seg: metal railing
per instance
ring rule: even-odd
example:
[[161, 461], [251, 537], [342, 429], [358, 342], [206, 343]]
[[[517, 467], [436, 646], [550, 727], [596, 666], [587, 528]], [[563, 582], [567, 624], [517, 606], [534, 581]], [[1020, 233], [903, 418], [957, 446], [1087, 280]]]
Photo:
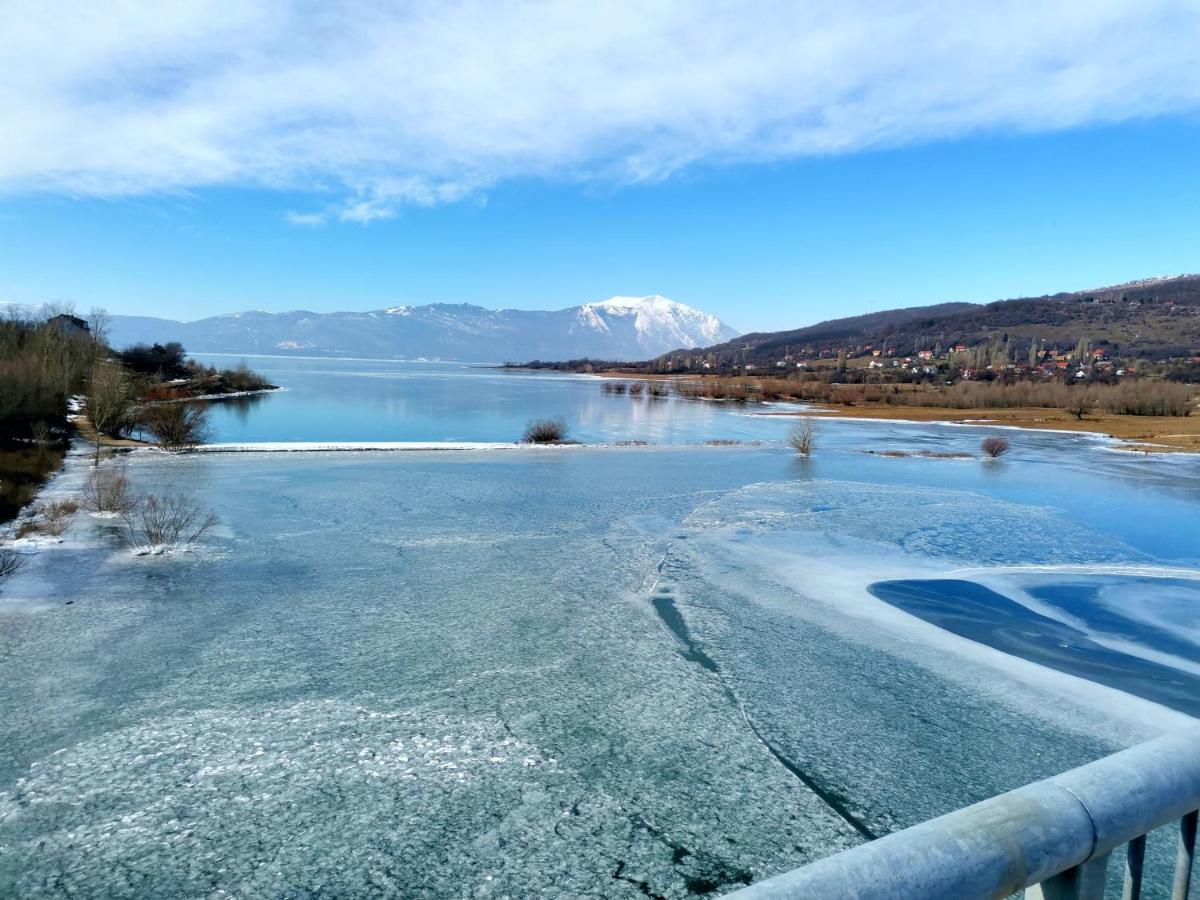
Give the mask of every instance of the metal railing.
[[1191, 878], [1200, 803], [1200, 729], [1166, 736], [895, 833], [729, 894], [739, 900], [799, 900], [805, 898], [872, 900], [971, 900], [975, 898], [1002, 898], [1024, 889], [1026, 898], [1050, 900], [1098, 900], [1103, 897], [1110, 853], [1127, 844], [1123, 900], [1139, 900], [1142, 892], [1142, 867], [1148, 832], [1178, 821], [1180, 829], [1171, 900], [1187, 900]]

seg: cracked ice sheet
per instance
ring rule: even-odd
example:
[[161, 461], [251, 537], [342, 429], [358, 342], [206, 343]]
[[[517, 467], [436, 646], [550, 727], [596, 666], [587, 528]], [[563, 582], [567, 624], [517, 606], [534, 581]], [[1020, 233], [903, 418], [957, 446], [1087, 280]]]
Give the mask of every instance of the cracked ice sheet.
[[273, 462], [219, 458], [138, 461], [136, 478], [196, 485], [222, 516], [222, 529], [207, 552], [152, 560], [116, 553], [102, 565], [44, 567], [37, 574], [74, 605], [30, 610], [0, 641], [6, 678], [0, 694], [5, 779], [0, 797], [0, 895], [203, 896], [219, 889], [240, 896], [403, 894], [409, 896], [580, 894], [675, 896], [767, 875], [855, 842], [853, 832], [764, 751], [711, 678], [679, 657], [643, 603], [663, 549], [660, 536], [719, 485], [734, 486], [746, 477], [709, 464], [663, 488], [660, 473], [640, 463], [602, 470], [556, 461], [522, 464], [361, 457]]
[[941, 577], [962, 566], [1023, 564], [1106, 567], [1116, 560], [1144, 563], [1146, 556], [1118, 539], [1063, 520], [1055, 511], [934, 488], [817, 481], [749, 485], [696, 508], [669, 549], [663, 571], [684, 595], [680, 607], [696, 642], [721, 667], [750, 716], [777, 747], [879, 834], [908, 826], [1041, 777], [1045, 777], [1193, 720], [1155, 704], [1029, 663], [953, 635], [877, 601], [866, 592], [869, 584], [885, 579]]
[[[664, 553], [682, 614], [768, 740], [878, 829], [907, 823], [1103, 754], [1163, 725], [1100, 713], [1083, 695], [1064, 701], [1053, 674], [989, 652], [962, 658], [946, 634], [867, 597], [857, 584], [969, 564], [1146, 558], [1115, 536], [1072, 527], [1061, 511], [992, 499], [986, 492], [1029, 495], [1045, 474], [1034, 461], [1005, 470], [836, 455], [798, 468], [784, 454], [739, 452], [623, 454], [586, 451], [540, 456], [496, 454], [137, 459], [138, 479], [196, 489], [223, 520], [209, 550], [161, 560], [69, 550], [69, 562], [42, 560], [5, 588], [10, 607], [0, 639], [0, 895], [316, 894], [676, 896], [774, 873], [854, 842], [850, 830], [764, 750], [714, 676], [682, 658], [646, 603]], [[1006, 530], [1035, 516], [1041, 537], [1006, 545], [969, 519], [999, 511]], [[1104, 479], [1058, 459], [1053, 483], [1073, 499]], [[1121, 460], [1107, 467], [1140, 486], [1143, 478]], [[957, 495], [929, 486], [954, 478], [971, 490]], [[867, 476], [927, 483], [846, 485]], [[1109, 482], [1116, 503], [1140, 495]], [[70, 608], [46, 606], [53, 597], [76, 599]]]

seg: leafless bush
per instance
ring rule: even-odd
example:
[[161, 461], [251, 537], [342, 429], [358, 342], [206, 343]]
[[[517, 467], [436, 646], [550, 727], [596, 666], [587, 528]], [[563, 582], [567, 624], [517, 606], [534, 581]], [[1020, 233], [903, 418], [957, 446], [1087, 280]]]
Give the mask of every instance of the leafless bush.
[[129, 478], [125, 468], [96, 468], [92, 470], [82, 490], [83, 506], [90, 511], [123, 514], [130, 510], [134, 504]]
[[143, 494], [123, 514], [128, 540], [138, 552], [156, 554], [197, 543], [218, 521], [212, 510], [203, 510], [193, 498], [183, 494]]
[[52, 438], [50, 426], [45, 420], [38, 420], [31, 425], [31, 436], [35, 445], [40, 448], [47, 448], [52, 442]]
[[788, 444], [800, 455], [806, 457], [810, 455], [814, 447], [818, 426], [817, 422], [813, 417], [806, 416], [801, 418], [789, 431], [787, 439]]
[[659, 398], [664, 398], [668, 396], [669, 392], [669, 386], [660, 382], [648, 382], [645, 387], [647, 394], [652, 397]]
[[0, 577], [11, 575], [16, 573], [26, 564], [28, 557], [8, 547], [4, 547], [0, 549]]
[[35, 534], [48, 535], [58, 537], [65, 533], [69, 525], [70, 518], [79, 508], [79, 504], [72, 500], [39, 504], [33, 507], [32, 516], [21, 521], [16, 527], [16, 536], [20, 538]]
[[646, 386], [644, 382], [631, 382], [628, 387], [628, 393], [632, 396], [640, 396], [644, 393]]
[[990, 436], [983, 439], [981, 443], [981, 449], [986, 457], [994, 459], [999, 457], [1006, 453], [1010, 448], [1010, 444], [1008, 440], [999, 436]]
[[530, 421], [527, 425], [522, 439], [522, 443], [543, 444], [561, 443], [566, 440], [568, 430], [565, 420], [560, 417], [550, 418]]
[[151, 405], [143, 412], [142, 425], [153, 436], [160, 447], [173, 452], [184, 452], [193, 450], [207, 440], [210, 432], [207, 408], [203, 404], [192, 402], [170, 402]]

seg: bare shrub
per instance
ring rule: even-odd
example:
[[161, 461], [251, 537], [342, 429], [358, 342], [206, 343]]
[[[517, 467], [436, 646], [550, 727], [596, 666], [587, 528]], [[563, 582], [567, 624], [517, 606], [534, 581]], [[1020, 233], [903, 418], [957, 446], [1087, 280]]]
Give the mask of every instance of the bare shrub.
[[703, 379], [697, 382], [678, 382], [675, 386], [676, 391], [680, 396], [699, 399], [717, 399], [744, 402], [750, 400], [761, 399], [758, 382], [742, 379]]
[[993, 459], [998, 458], [1010, 450], [1010, 444], [1008, 440], [999, 436], [990, 436], [983, 439], [981, 443], [981, 449], [985, 456]]
[[1189, 416], [1193, 408], [1194, 386], [1170, 383], [1126, 382], [1113, 387], [1104, 393], [1101, 404], [1108, 412], [1116, 414], [1152, 416]]
[[45, 448], [50, 446], [53, 440], [49, 424], [43, 420], [36, 420], [31, 427], [31, 436], [35, 445], [40, 448]]
[[814, 447], [818, 426], [816, 419], [806, 416], [800, 419], [790, 430], [787, 437], [788, 444], [800, 455], [806, 457], [810, 455]]
[[664, 398], [668, 396], [669, 392], [669, 386], [660, 382], [650, 382], [645, 385], [646, 393], [651, 397], [660, 398]]
[[97, 468], [92, 470], [82, 490], [83, 506], [93, 512], [122, 514], [128, 512], [134, 504], [129, 478], [124, 466], [117, 468]]
[[7, 547], [0, 548], [0, 577], [6, 576], [14, 574], [24, 567], [29, 558], [25, 555]]
[[198, 541], [218, 522], [212, 510], [203, 510], [193, 498], [183, 494], [143, 494], [122, 514], [129, 542], [140, 553], [156, 554], [185, 547]]
[[39, 504], [33, 507], [32, 516], [21, 521], [16, 527], [16, 537], [20, 538], [35, 534], [47, 535], [57, 537], [65, 533], [69, 525], [71, 516], [79, 510], [79, 504], [71, 500]]
[[631, 382], [628, 387], [628, 393], [632, 396], [641, 396], [644, 392], [646, 386], [644, 382]]
[[207, 407], [200, 403], [190, 402], [169, 402], [151, 405], [143, 412], [142, 425], [152, 435], [159, 446], [173, 452], [184, 452], [194, 450], [208, 439], [210, 432]]
[[547, 444], [560, 443], [566, 440], [568, 430], [565, 420], [560, 417], [550, 418], [530, 421], [527, 425], [522, 439], [522, 443], [541, 444]]
[[235, 368], [223, 370], [219, 375], [230, 390], [237, 392], [269, 390], [276, 387], [250, 368], [244, 358]]

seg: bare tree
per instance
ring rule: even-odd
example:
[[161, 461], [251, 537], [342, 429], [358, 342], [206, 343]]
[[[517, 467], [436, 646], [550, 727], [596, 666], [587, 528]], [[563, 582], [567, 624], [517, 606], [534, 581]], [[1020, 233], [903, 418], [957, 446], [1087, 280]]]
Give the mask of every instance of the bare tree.
[[1078, 421], [1082, 421], [1086, 415], [1095, 408], [1095, 399], [1091, 393], [1081, 388], [1077, 387], [1068, 391], [1067, 401], [1064, 406], [1064, 410], [1076, 416]]
[[111, 315], [102, 307], [93, 307], [88, 315], [87, 322], [90, 333], [93, 354], [93, 358], [97, 360], [107, 351], [107, 342], [108, 332], [111, 321]]
[[88, 414], [92, 425], [98, 433], [118, 437], [130, 426], [130, 412], [132, 401], [132, 387], [123, 366], [116, 362], [104, 360], [97, 363], [92, 367], [87, 399]]
[[808, 457], [814, 448], [815, 440], [818, 430], [818, 422], [812, 417], [804, 415], [790, 430], [787, 437], [788, 444], [801, 456]]
[[143, 494], [122, 515], [130, 544], [142, 553], [158, 554], [173, 549], [178, 549], [197, 542], [218, 522], [212, 510], [204, 511], [193, 498], [183, 494]]
[[166, 402], [150, 406], [143, 413], [142, 424], [154, 437], [160, 447], [173, 452], [184, 452], [194, 450], [208, 439], [210, 432], [207, 407], [203, 404], [195, 402]]
[[135, 501], [131, 491], [128, 475], [124, 467], [93, 468], [82, 490], [83, 505], [88, 511], [97, 512], [125, 514], [133, 508]]
[[1008, 440], [999, 436], [990, 436], [983, 439], [981, 443], [981, 449], [987, 458], [997, 458], [1010, 450], [1010, 445]]

